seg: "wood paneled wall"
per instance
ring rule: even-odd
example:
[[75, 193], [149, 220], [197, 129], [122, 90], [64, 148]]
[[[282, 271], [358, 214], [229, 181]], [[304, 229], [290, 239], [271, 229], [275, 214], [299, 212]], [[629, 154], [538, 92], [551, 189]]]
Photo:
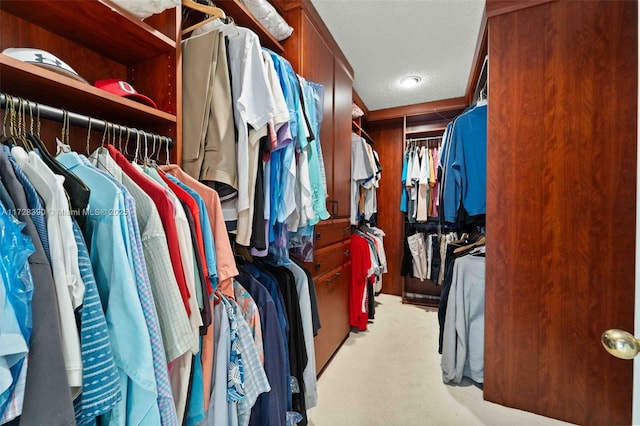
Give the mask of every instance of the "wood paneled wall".
[[402, 295], [402, 278], [400, 271], [403, 252], [403, 240], [404, 218], [400, 209], [403, 144], [404, 140], [402, 119], [378, 124], [368, 128], [368, 132], [375, 141], [374, 149], [378, 152], [383, 171], [378, 192], [378, 226], [385, 231], [386, 235], [384, 241], [388, 267], [388, 273], [383, 276], [383, 293], [398, 295]]
[[487, 400], [575, 423], [584, 424], [631, 424], [632, 362], [613, 358], [600, 345], [600, 334], [611, 327], [633, 331], [634, 293], [637, 109], [637, 1], [563, 1], [544, 4], [489, 18], [489, 91], [487, 205], [487, 238], [484, 396]]

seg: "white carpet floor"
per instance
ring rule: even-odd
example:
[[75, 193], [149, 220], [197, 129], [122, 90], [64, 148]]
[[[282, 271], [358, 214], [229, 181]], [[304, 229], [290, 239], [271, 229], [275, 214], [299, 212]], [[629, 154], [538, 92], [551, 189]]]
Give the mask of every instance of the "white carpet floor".
[[436, 309], [402, 304], [400, 297], [383, 294], [377, 297], [376, 317], [366, 332], [352, 333], [327, 366], [318, 381], [318, 405], [309, 411], [309, 426], [390, 426], [435, 425], [561, 425], [566, 423], [527, 412], [509, 408], [483, 400], [481, 389], [470, 380], [459, 386], [445, 385], [442, 380], [439, 355], [437, 350], [439, 330]]

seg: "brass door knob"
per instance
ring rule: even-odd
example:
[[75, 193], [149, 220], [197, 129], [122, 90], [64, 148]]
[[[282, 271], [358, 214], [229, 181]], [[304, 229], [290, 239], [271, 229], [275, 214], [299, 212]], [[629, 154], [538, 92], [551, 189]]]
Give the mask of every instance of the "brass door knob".
[[640, 351], [640, 342], [631, 333], [618, 329], [611, 329], [606, 331], [602, 334], [601, 341], [605, 349], [614, 356], [623, 359], [633, 359]]

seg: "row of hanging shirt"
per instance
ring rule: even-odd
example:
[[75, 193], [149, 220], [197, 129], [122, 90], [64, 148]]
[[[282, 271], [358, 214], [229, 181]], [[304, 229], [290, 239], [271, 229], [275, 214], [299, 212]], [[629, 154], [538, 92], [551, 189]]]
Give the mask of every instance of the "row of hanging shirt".
[[[402, 178], [401, 211], [407, 214], [407, 221], [412, 222], [426, 222], [429, 218], [438, 217], [439, 183], [437, 179], [437, 165], [439, 161], [439, 147], [430, 147], [426, 145], [421, 145], [408, 141], [403, 158]], [[439, 137], [433, 139], [440, 141]]]
[[441, 184], [439, 215], [442, 222], [455, 224], [462, 230], [469, 231], [471, 235], [464, 235], [461, 239], [447, 242], [443, 265], [444, 275], [438, 313], [440, 327], [439, 350], [442, 355], [441, 365], [444, 383], [460, 383], [463, 377], [468, 377], [478, 383], [483, 383], [485, 272], [484, 246], [485, 242], [484, 230], [486, 202], [487, 100], [482, 98], [447, 125], [443, 139], [442, 153], [439, 163], [439, 180]]
[[[0, 423], [21, 422], [28, 424], [95, 424], [96, 418], [107, 424], [217, 424], [289, 424], [306, 422], [306, 409], [316, 402], [313, 336], [319, 326], [313, 283], [299, 266], [286, 265], [296, 277], [278, 283], [278, 290], [266, 295], [260, 284], [247, 289], [234, 279], [238, 273], [217, 192], [189, 176], [175, 164], [158, 167], [130, 163], [112, 144], [99, 148], [89, 158], [69, 151], [53, 159], [35, 134], [12, 140], [24, 146], [3, 146], [0, 155], [0, 192], [3, 247], [11, 247], [0, 266], [14, 273], [3, 275], [3, 321], [0, 329], [3, 345], [8, 344], [0, 365]], [[268, 319], [266, 307], [281, 293], [288, 295], [288, 305], [277, 312], [286, 324], [278, 338], [278, 323]], [[289, 329], [295, 327], [303, 337], [285, 347]], [[275, 385], [295, 381], [297, 389]], [[285, 368], [296, 361], [296, 368]]]
[[364, 138], [352, 132], [351, 169], [351, 199], [350, 222], [352, 225], [356, 225], [362, 221], [375, 225], [377, 222], [377, 191], [382, 175], [381, 176], [382, 168], [379, 159], [379, 155], [373, 148]]
[[326, 208], [327, 186], [319, 135], [324, 101], [324, 87], [296, 75], [288, 61], [271, 51], [261, 48], [257, 35], [248, 29], [217, 20], [198, 27], [191, 37], [182, 42], [183, 60], [183, 166], [189, 175], [215, 188], [220, 194], [227, 226], [235, 235], [236, 244], [249, 247], [253, 256], [264, 256], [269, 253], [284, 261], [288, 258], [288, 232], [312, 234], [312, 226], [330, 216]]
[[364, 225], [352, 229], [350, 249], [352, 262], [351, 271], [349, 306], [349, 317], [350, 325], [359, 331], [365, 331], [369, 320], [373, 320], [375, 316], [375, 303], [374, 298], [382, 289], [382, 274], [387, 272], [387, 263], [383, 240], [385, 233], [380, 228]]

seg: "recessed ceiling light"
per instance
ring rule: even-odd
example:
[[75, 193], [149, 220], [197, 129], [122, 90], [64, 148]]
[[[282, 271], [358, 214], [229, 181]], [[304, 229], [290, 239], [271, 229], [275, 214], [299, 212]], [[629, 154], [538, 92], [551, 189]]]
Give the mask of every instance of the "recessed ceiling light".
[[402, 78], [400, 81], [400, 85], [404, 88], [411, 88], [417, 86], [422, 80], [422, 78], [418, 76], [409, 76]]

